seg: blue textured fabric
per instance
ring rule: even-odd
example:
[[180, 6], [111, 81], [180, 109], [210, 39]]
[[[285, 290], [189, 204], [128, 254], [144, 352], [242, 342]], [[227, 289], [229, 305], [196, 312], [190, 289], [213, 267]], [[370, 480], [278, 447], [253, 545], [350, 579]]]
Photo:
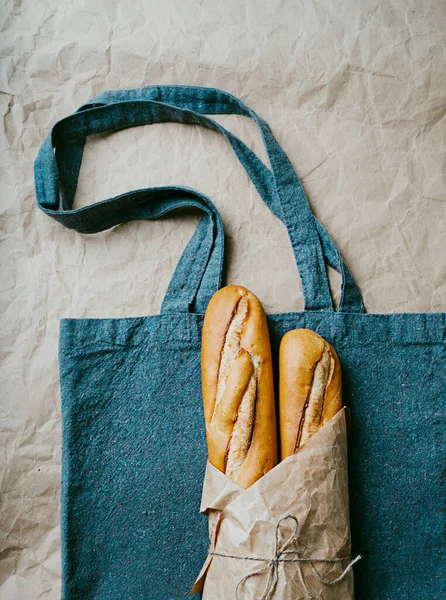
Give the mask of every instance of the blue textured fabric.
[[[61, 509], [63, 600], [137, 600], [184, 600], [207, 553], [207, 521], [198, 513], [206, 455], [200, 376], [200, 345], [203, 314], [211, 295], [221, 286], [224, 240], [221, 218], [209, 199], [194, 190], [176, 187], [142, 189], [79, 209], [72, 209], [86, 136], [96, 133], [156, 122], [184, 122], [208, 127], [224, 135], [270, 209], [286, 224], [301, 278], [305, 302], [305, 311], [268, 316], [276, 374], [278, 347], [283, 334], [296, 327], [306, 327], [317, 331], [337, 349], [343, 366], [344, 403], [351, 408], [352, 424], [349, 451], [353, 549], [365, 556], [355, 567], [355, 587], [358, 600], [440, 600], [446, 593], [442, 561], [444, 516], [441, 483], [442, 417], [444, 413], [446, 314], [365, 315], [361, 297], [351, 274], [323, 226], [315, 218], [294, 169], [266, 123], [238, 99], [220, 90], [182, 86], [155, 86], [102, 94], [56, 125], [41, 148], [35, 163], [36, 197], [41, 209], [65, 226], [89, 234], [132, 219], [155, 219], [182, 206], [195, 206], [205, 213], [179, 262], [158, 316], [118, 319], [61, 319], [59, 352], [63, 429]], [[236, 137], [206, 115], [224, 113], [252, 117], [260, 129], [270, 164], [270, 169]], [[326, 273], [326, 263], [339, 271], [342, 277], [341, 301], [337, 312], [333, 309]]]

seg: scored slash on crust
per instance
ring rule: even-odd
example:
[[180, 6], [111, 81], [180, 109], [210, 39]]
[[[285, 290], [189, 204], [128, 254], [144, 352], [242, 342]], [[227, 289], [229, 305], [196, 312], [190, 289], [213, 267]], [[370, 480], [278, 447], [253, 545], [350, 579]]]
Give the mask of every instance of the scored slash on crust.
[[233, 425], [227, 446], [225, 457], [225, 475], [236, 481], [248, 452], [251, 443], [255, 419], [255, 414], [260, 358], [250, 354], [242, 345], [242, 339], [249, 313], [249, 304], [247, 296], [242, 296], [235, 306], [223, 340], [220, 361], [217, 378], [217, 391], [212, 420], [216, 417], [227, 424], [232, 421]]
[[203, 327], [201, 360], [203, 400], [209, 462], [236, 483], [246, 489], [277, 464], [277, 434], [271, 352], [267, 320], [261, 303], [254, 294], [241, 286], [226, 286], [213, 295], [206, 311]]
[[297, 434], [295, 449], [296, 450], [303, 444], [320, 428], [326, 396], [326, 391], [333, 375], [335, 361], [328, 344], [324, 342], [324, 346], [321, 358], [313, 367], [313, 379], [311, 385], [303, 410]]
[[333, 347], [316, 332], [306, 329], [295, 329], [286, 333], [281, 341], [279, 355], [280, 396], [279, 400], [280, 414], [280, 439], [282, 460], [295, 452], [342, 408], [342, 377], [339, 359]]

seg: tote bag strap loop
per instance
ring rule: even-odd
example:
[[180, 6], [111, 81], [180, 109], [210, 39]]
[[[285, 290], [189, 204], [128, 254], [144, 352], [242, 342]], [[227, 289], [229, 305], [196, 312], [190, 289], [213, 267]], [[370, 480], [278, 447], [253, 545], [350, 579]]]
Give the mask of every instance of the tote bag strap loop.
[[[242, 141], [220, 126], [219, 130], [223, 133], [251, 178], [263, 199], [275, 215], [287, 225], [302, 282], [306, 310], [317, 308], [318, 301], [312, 302], [308, 297], [311, 292], [306, 283], [310, 281], [307, 270], [313, 268], [306, 259], [308, 252], [302, 253], [297, 238], [305, 227], [305, 217], [310, 220], [312, 229], [317, 228], [324, 262], [341, 274], [341, 291], [338, 312], [365, 312], [360, 292], [350, 272], [333, 241], [320, 223], [313, 215], [304, 190], [287, 156], [275, 138], [266, 122], [238, 98], [222, 90], [194, 86], [166, 85], [164, 86], [150, 86], [134, 90], [114, 91], [107, 91], [92, 99], [88, 105], [128, 100], [146, 100], [150, 99], [197, 112], [202, 115], [219, 114], [237, 114], [251, 118], [255, 121], [261, 133], [272, 168], [272, 173], [263, 163]], [[281, 211], [288, 198], [277, 197], [274, 178], [278, 174], [279, 186], [283, 192], [288, 188], [290, 195], [291, 219]], [[328, 281], [324, 281], [325, 310], [333, 309], [328, 287]], [[291, 236], [289, 223], [294, 224], [297, 211], [299, 224], [295, 229], [297, 235]], [[325, 267], [319, 264], [319, 273], [325, 274]], [[318, 279], [318, 271], [309, 274]], [[292, 180], [292, 186], [287, 181], [287, 176]], [[317, 251], [319, 262], [321, 257]], [[285, 181], [285, 186], [280, 183]]]
[[[58, 210], [58, 198], [57, 179], [51, 178], [51, 171], [57, 168], [50, 137], [41, 148], [35, 165], [36, 191], [39, 207], [48, 215], [64, 225], [81, 233], [90, 234], [105, 230], [122, 223], [138, 219], [153, 220], [158, 219], [180, 208], [187, 207], [197, 208], [204, 213], [193, 235], [182, 254], [168, 288], [161, 309], [161, 313], [196, 312], [203, 312], [209, 300], [221, 284], [224, 250], [224, 238], [223, 225], [218, 211], [207, 197], [192, 189], [181, 187], [162, 187], [137, 190], [88, 206], [71, 210]], [[65, 197], [61, 194], [60, 202]]]
[[[151, 86], [140, 89], [119, 91], [109, 91], [102, 93], [85, 104], [78, 110], [83, 110], [117, 102], [130, 101], [141, 101], [166, 99], [169, 104], [189, 110], [193, 108], [207, 114], [246, 114], [243, 110], [249, 111], [249, 116], [254, 115], [260, 120], [255, 113], [238, 99], [228, 93], [213, 89], [181, 86]], [[224, 135], [252, 180], [262, 198], [271, 210], [279, 219], [284, 220], [282, 208], [275, 191], [273, 174], [257, 156], [238, 138], [223, 127], [216, 124], [219, 129]], [[313, 216], [317, 227], [325, 263], [340, 273], [341, 277], [341, 291], [338, 312], [364, 312], [364, 307], [359, 290], [349, 270], [336, 246], [320, 222]], [[208, 99], [209, 95], [213, 96], [214, 92], [225, 95], [224, 101], [216, 102], [214, 98]], [[78, 153], [77, 174], [79, 170], [82, 153]], [[305, 195], [304, 191], [298, 180], [301, 191]]]
[[[275, 139], [267, 123], [239, 99], [226, 92], [212, 88], [172, 85], [174, 86], [150, 86], [134, 90], [114, 91], [107, 91], [94, 98], [82, 108], [124, 101], [139, 101], [154, 100], [203, 114], [237, 114], [253, 118], [261, 131], [270, 160], [278, 167], [285, 163], [287, 170], [293, 174], [294, 183], [301, 200], [311, 212], [305, 193], [295, 172], [285, 153]], [[273, 173], [263, 163], [243, 142], [224, 128], [216, 124], [225, 136], [254, 183], [262, 198], [277, 217], [286, 222], [282, 210], [281, 202], [276, 193]], [[341, 274], [341, 291], [338, 312], [365, 312], [361, 295], [352, 275], [342, 258], [336, 246], [317, 219], [313, 216], [319, 235], [324, 262]], [[306, 309], [312, 309], [312, 303], [308, 298], [303, 271], [307, 265], [296, 258], [303, 285]], [[333, 306], [325, 293], [327, 310]], [[291, 237], [295, 256], [298, 251]], [[277, 157], [274, 161], [274, 149]]]
[[[266, 123], [238, 99], [225, 92], [219, 90], [181, 86], [154, 86], [137, 90], [108, 92], [96, 98], [81, 108], [79, 112], [58, 123], [52, 133], [52, 143], [56, 148], [57, 166], [60, 174], [61, 184], [58, 190], [62, 211], [71, 211], [86, 135], [148, 123], [172, 121], [201, 125], [223, 133], [252, 179], [263, 199], [274, 213], [286, 223], [302, 281], [306, 310], [333, 310], [325, 266], [325, 262], [340, 271], [343, 282], [339, 309], [360, 312], [364, 311], [359, 292], [336, 247], [313, 215], [302, 187], [291, 164]], [[216, 114], [238, 114], [254, 118], [261, 132], [271, 165], [271, 172], [246, 145], [220, 125], [201, 113]], [[202, 282], [210, 282], [213, 276], [204, 274]]]

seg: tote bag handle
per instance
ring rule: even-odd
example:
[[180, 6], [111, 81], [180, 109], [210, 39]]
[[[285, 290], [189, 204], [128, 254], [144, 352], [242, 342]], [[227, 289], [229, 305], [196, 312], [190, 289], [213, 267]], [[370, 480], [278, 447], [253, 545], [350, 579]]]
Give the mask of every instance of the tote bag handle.
[[[72, 209], [86, 136], [93, 134], [158, 122], [179, 122], [201, 125], [222, 133], [228, 141], [268, 206], [287, 226], [302, 283], [306, 310], [333, 310], [325, 263], [340, 271], [342, 279], [339, 312], [363, 312], [364, 308], [359, 291], [338, 250], [322, 226], [313, 215], [302, 186], [288, 158], [274, 137], [267, 123], [241, 101], [226, 92], [210, 88], [182, 86], [151, 86], [142, 89], [104, 93], [90, 101], [75, 113], [56, 124], [40, 150], [35, 165], [36, 195], [40, 208], [67, 227], [86, 232], [98, 231], [132, 218], [151, 218], [135, 215], [133, 208], [139, 203], [138, 215], [142, 215], [141, 198], [150, 204], [157, 203], [158, 188], [136, 191], [79, 209]], [[180, 279], [185, 269], [176, 270], [163, 305], [163, 312], [195, 309], [201, 313], [207, 304], [211, 291], [217, 289], [221, 281], [221, 261], [223, 237], [217, 235], [218, 219], [209, 200], [194, 190], [174, 187], [160, 189], [195, 195], [198, 202], [205, 203], [214, 216], [207, 215], [204, 226], [195, 234], [182, 257], [183, 266], [190, 263], [193, 256], [191, 251], [206, 230], [209, 240], [200, 242], [204, 259], [196, 262], [203, 270], [201, 279], [198, 274], [190, 284]], [[205, 114], [237, 114], [253, 118], [260, 130], [271, 166], [271, 170], [238, 138]], [[193, 289], [199, 279], [198, 289]]]

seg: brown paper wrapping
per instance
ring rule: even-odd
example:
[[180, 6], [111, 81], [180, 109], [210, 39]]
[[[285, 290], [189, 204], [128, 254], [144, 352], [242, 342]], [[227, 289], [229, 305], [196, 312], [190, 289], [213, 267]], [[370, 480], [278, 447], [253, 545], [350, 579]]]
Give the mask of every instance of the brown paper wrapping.
[[[203, 600], [237, 600], [251, 600], [262, 598], [277, 600], [354, 600], [353, 571], [347, 572], [340, 582], [333, 585], [322, 583], [314, 571], [316, 569], [321, 579], [332, 581], [338, 578], [350, 562], [350, 539], [347, 452], [346, 410], [344, 408], [296, 452], [274, 468], [247, 490], [237, 485], [209, 463], [207, 464], [200, 511], [208, 515], [211, 545], [210, 551], [232, 556], [272, 558], [276, 553], [276, 527], [281, 518], [291, 515], [297, 519], [298, 525], [295, 536], [286, 549], [294, 554], [281, 555], [287, 558], [312, 558], [313, 562], [277, 562], [276, 583], [267, 580], [273, 576], [272, 568], [267, 562], [218, 556], [209, 554], [191, 592], [203, 591]], [[290, 517], [279, 524], [279, 550], [293, 532], [294, 521]], [[346, 559], [335, 563], [317, 562], [317, 559]]]

